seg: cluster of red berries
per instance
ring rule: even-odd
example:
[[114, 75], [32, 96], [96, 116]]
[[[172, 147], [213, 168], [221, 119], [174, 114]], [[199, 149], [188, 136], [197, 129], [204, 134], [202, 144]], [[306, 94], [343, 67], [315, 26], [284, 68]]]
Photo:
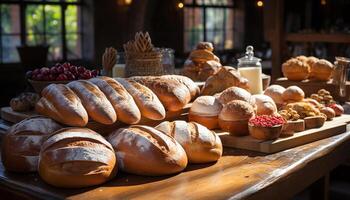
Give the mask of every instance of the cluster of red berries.
[[252, 126], [267, 127], [272, 127], [277, 125], [281, 125], [285, 123], [285, 119], [283, 117], [276, 115], [262, 115], [260, 116], [256, 116], [252, 118], [249, 120], [249, 124], [254, 125]]
[[26, 77], [29, 79], [39, 81], [65, 81], [83, 79], [89, 79], [97, 76], [99, 71], [95, 70], [89, 70], [84, 67], [80, 66], [78, 67], [66, 62], [62, 64], [58, 63], [52, 67], [50, 68], [45, 67], [31, 71], [26, 72]]

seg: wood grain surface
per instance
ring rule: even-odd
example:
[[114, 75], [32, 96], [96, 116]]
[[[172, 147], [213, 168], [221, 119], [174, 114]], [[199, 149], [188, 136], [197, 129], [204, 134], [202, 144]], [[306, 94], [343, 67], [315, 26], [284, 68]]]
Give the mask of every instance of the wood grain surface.
[[230, 199], [282, 199], [289, 198], [327, 173], [336, 166], [343, 162], [349, 157], [348, 150], [350, 146], [350, 132], [338, 135], [274, 154], [268, 155], [249, 151], [225, 148], [223, 157], [216, 163], [201, 165], [189, 165], [184, 172], [170, 176], [156, 177], [148, 177], [138, 176], [122, 173], [118, 173], [117, 177], [104, 185], [82, 189], [57, 189], [46, 184], [35, 174], [18, 174], [6, 172], [0, 164], [0, 189], [22, 197], [44, 199], [75, 199], [79, 200], [88, 199]]

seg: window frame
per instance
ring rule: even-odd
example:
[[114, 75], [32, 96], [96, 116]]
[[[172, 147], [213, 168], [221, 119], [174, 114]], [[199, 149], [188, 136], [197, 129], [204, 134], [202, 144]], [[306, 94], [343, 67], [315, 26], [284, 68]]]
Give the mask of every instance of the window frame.
[[[35, 35], [40, 35], [44, 36], [44, 43], [46, 43], [46, 39], [47, 35], [53, 35], [46, 32], [45, 24], [46, 13], [44, 10], [46, 5], [55, 5], [61, 7], [61, 32], [54, 35], [61, 35], [62, 56], [61, 60], [68, 60], [68, 52], [66, 36], [67, 32], [65, 23], [66, 21], [65, 12], [68, 6], [74, 5], [75, 6], [83, 7], [83, 0], [79, 0], [72, 2], [68, 2], [64, 0], [53, 1], [43, 0], [39, 1], [31, 0], [2, 0], [0, 4], [3, 5], [19, 5], [19, 11], [20, 21], [19, 19], [20, 27], [20, 34], [14, 33], [7, 33], [5, 34], [0, 31], [0, 63], [8, 63], [3, 61], [2, 57], [3, 55], [2, 40], [3, 35], [20, 35], [20, 45], [27, 45], [27, 36], [28, 34], [26, 28], [26, 7], [30, 5], [43, 5], [43, 9], [44, 25], [43, 33], [37, 34]], [[81, 27], [80, 32], [76, 32], [76, 34], [80, 35], [80, 41], [83, 49], [83, 40], [84, 34]], [[83, 20], [80, 20], [80, 26], [83, 27]], [[80, 18], [82, 19], [84, 13], [80, 12]], [[1, 14], [0, 17], [0, 28], [2, 24]], [[80, 58], [75, 60], [81, 60]], [[57, 59], [52, 61], [58, 61]]]
[[[203, 36], [202, 36], [204, 41], [207, 41], [207, 31], [213, 31], [214, 29], [208, 30], [206, 24], [207, 14], [206, 10], [209, 8], [215, 8], [230, 9], [234, 12], [235, 7], [235, 3], [234, 0], [232, 0], [232, 5], [225, 5], [207, 4], [205, 3], [199, 4], [195, 1], [197, 0], [191, 0], [192, 3], [185, 2], [184, 5], [184, 13], [186, 8], [194, 9], [198, 8], [202, 10], [202, 20], [203, 32]], [[227, 14], [228, 13], [224, 12], [224, 19], [223, 21], [224, 27], [226, 26]], [[225, 40], [227, 35], [226, 32], [227, 31], [225, 27], [224, 29], [216, 29], [223, 31], [224, 39]], [[218, 50], [220, 52], [228, 51], [225, 48]], [[184, 52], [188, 52], [188, 49], [187, 51], [185, 45], [184, 47]], [[187, 31], [184, 27], [184, 33], [189, 31]], [[232, 31], [234, 31], [234, 26], [232, 26]]]

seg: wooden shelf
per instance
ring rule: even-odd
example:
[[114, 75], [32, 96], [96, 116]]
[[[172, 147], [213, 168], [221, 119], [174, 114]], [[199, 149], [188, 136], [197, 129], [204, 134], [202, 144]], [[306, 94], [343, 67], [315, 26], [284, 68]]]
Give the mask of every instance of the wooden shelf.
[[319, 33], [288, 33], [290, 34], [286, 34], [285, 40], [289, 42], [318, 42], [337, 43], [350, 43], [350, 34], [338, 33], [331, 34]]

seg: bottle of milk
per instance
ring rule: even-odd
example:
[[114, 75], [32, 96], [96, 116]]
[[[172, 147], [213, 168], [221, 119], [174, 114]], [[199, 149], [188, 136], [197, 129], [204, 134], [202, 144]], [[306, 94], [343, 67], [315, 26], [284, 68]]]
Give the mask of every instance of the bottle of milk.
[[262, 94], [263, 92], [262, 79], [262, 69], [261, 62], [260, 64], [261, 59], [254, 57], [254, 50], [253, 46], [247, 46], [245, 56], [239, 59], [238, 60], [238, 70], [241, 76], [242, 76], [248, 80], [248, 84], [250, 93], [253, 94]]

